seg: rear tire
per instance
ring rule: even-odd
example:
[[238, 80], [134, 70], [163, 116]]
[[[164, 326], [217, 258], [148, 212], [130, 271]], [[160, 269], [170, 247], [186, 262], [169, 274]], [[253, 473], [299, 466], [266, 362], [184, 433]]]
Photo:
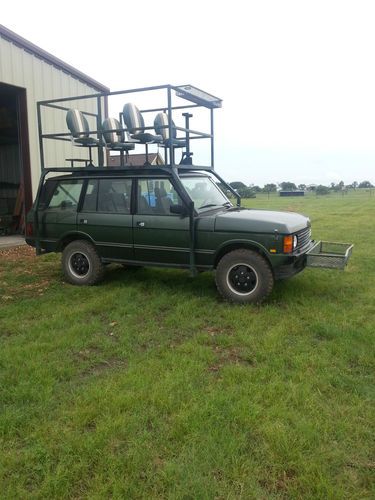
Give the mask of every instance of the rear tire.
[[83, 240], [77, 240], [67, 245], [63, 251], [62, 258], [62, 267], [65, 278], [69, 283], [80, 286], [88, 285], [89, 286], [97, 283], [103, 278], [104, 272], [104, 267], [95, 249], [91, 243]]
[[269, 264], [262, 256], [253, 251], [245, 249], [238, 249], [228, 253], [222, 257], [217, 266], [215, 280], [218, 289], [223, 298], [231, 302], [244, 304], [249, 303], [255, 304], [264, 301], [272, 291], [274, 283], [274, 278]]

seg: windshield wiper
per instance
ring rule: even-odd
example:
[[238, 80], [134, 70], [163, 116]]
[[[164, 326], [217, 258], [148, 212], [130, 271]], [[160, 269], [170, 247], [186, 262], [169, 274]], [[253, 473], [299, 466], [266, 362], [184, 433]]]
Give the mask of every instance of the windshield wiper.
[[215, 207], [219, 205], [215, 204], [211, 203], [212, 204], [207, 204], [199, 207], [198, 209], [208, 208], [211, 207]]

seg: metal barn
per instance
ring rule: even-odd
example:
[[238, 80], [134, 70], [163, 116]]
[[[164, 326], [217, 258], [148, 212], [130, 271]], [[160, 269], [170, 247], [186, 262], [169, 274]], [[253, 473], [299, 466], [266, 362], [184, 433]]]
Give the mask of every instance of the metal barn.
[[[40, 165], [37, 110], [36, 101], [81, 95], [88, 95], [100, 92], [109, 92], [108, 88], [11, 31], [0, 24], [0, 233], [22, 231], [25, 212], [30, 208], [36, 191], [41, 170]], [[44, 153], [50, 165], [57, 165], [61, 159], [71, 156], [72, 147], [69, 142], [48, 141], [44, 146]], [[42, 116], [44, 128], [52, 132], [57, 129], [61, 130], [66, 128], [65, 115], [57, 110], [49, 110], [47, 115]], [[91, 103], [87, 99], [86, 107], [83, 111], [91, 112]], [[76, 151], [75, 156], [79, 158], [83, 153]], [[93, 100], [92, 104], [93, 110], [96, 104]]]

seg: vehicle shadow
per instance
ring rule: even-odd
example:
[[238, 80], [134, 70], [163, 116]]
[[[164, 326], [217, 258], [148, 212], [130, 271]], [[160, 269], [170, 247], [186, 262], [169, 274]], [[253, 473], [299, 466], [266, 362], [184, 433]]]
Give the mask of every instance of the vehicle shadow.
[[121, 287], [128, 285], [137, 286], [144, 290], [157, 293], [166, 291], [171, 294], [178, 293], [179, 296], [184, 295], [188, 296], [205, 295], [208, 297], [216, 297], [217, 293], [213, 272], [201, 272], [195, 277], [191, 277], [188, 270], [150, 267], [124, 267], [116, 265], [111, 265], [107, 267], [102, 286]]

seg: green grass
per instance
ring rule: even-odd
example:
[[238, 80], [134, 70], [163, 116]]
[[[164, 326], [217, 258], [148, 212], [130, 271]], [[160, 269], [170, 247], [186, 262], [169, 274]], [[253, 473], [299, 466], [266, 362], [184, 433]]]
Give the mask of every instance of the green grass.
[[133, 271], [111, 265], [102, 285], [90, 288], [73, 287], [63, 282], [58, 255], [12, 259], [6, 253], [0, 254], [0, 498], [171, 498], [175, 499], [374, 498], [375, 449], [374, 372], [375, 282], [375, 197], [355, 194], [287, 199], [264, 195], [244, 202], [251, 207], [296, 210], [311, 216], [314, 238], [355, 243], [354, 252], [346, 272], [308, 269], [289, 281], [277, 283], [269, 300], [261, 307], [227, 305], [217, 295], [212, 274], [204, 273], [192, 280], [185, 271], [154, 269]]

